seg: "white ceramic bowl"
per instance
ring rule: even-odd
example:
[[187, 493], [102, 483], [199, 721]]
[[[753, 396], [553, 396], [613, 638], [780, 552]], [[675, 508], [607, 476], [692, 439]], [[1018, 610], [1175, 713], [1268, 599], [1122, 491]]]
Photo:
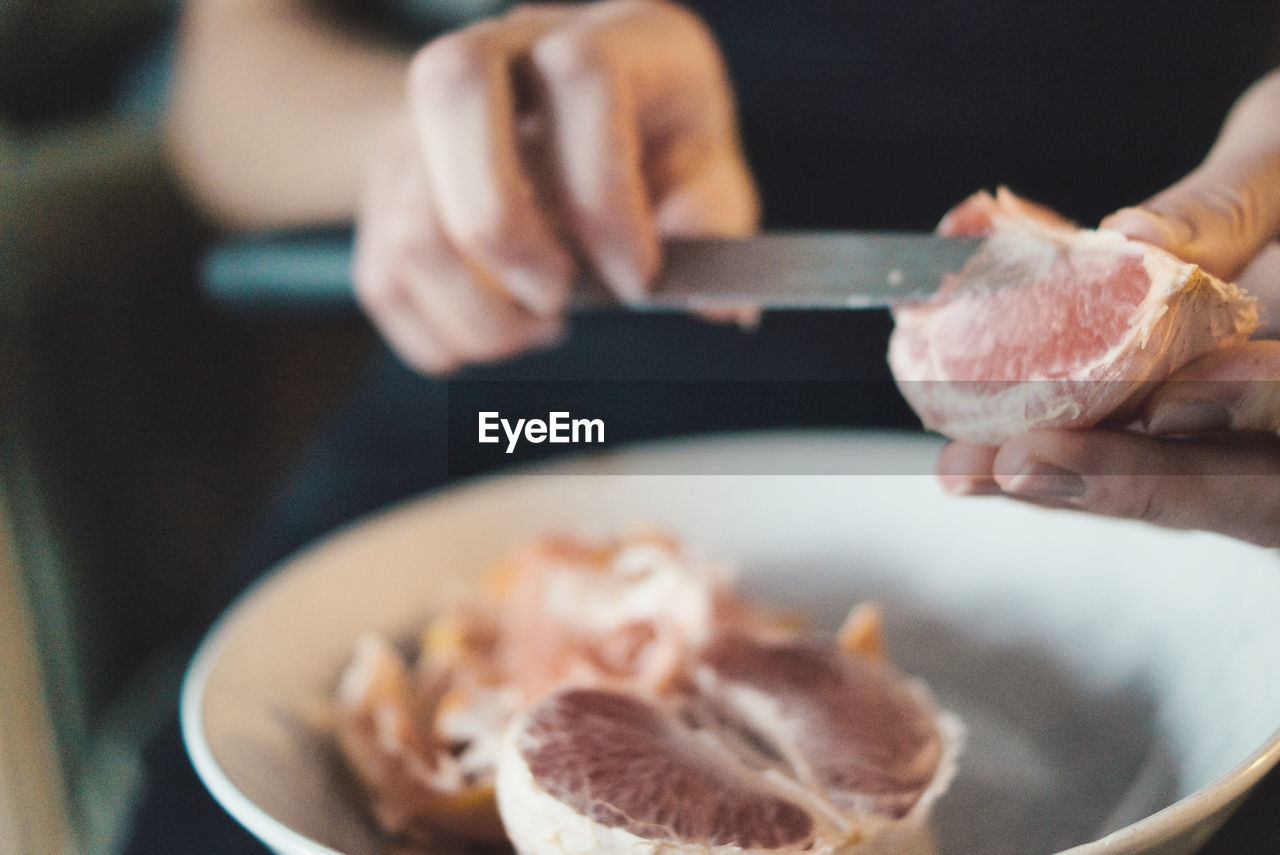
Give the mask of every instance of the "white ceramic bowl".
[[[350, 527], [293, 558], [243, 597], [216, 625], [190, 667], [182, 700], [183, 732], [199, 775], [226, 809], [277, 853], [367, 855], [382, 851], [355, 803], [326, 731], [331, 690], [357, 636], [373, 629], [396, 635], [420, 626], [431, 610], [511, 544], [565, 524], [606, 533], [640, 521], [663, 523], [704, 553], [737, 560], [745, 587], [777, 601], [802, 605], [831, 626], [853, 601], [873, 596], [885, 605], [891, 653], [904, 669], [927, 678], [941, 702], [963, 716], [970, 731], [958, 778], [935, 812], [940, 855], [1191, 854], [1280, 756], [1280, 561], [1275, 553], [1204, 533], [1175, 532], [996, 500], [944, 496], [928, 474], [823, 475], [819, 472], [928, 472], [938, 444], [926, 438], [867, 434], [771, 434], [670, 443], [528, 470], [527, 474], [485, 479], [412, 502]], [[782, 474], [759, 474], [761, 460]], [[672, 474], [700, 471], [758, 474]]]

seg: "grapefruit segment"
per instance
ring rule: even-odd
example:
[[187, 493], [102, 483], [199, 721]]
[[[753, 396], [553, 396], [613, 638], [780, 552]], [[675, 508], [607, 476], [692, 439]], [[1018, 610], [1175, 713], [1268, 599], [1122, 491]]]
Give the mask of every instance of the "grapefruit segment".
[[672, 842], [703, 841], [709, 846], [732, 845], [747, 849], [774, 849], [809, 842], [815, 825], [807, 810], [775, 792], [767, 783], [743, 774], [732, 753], [705, 739], [686, 720], [634, 695], [608, 691], [575, 689], [560, 693], [533, 710], [520, 733], [519, 750], [533, 780], [540, 782], [546, 793], [592, 822], [610, 828], [621, 828], [643, 839]]
[[771, 732], [784, 754], [791, 758], [796, 778], [821, 788], [838, 808], [899, 818], [908, 812], [933, 780], [943, 755], [943, 740], [926, 696], [880, 662], [847, 653], [834, 646], [802, 641], [764, 645], [728, 636], [711, 645], [703, 654], [709, 686], [740, 709], [751, 710], [766, 732]]
[[995, 196], [981, 191], [944, 216], [938, 230], [941, 234], [980, 236], [988, 238], [962, 270], [945, 278], [932, 299], [898, 307], [887, 357], [900, 389], [927, 427], [955, 439], [994, 444], [1033, 428], [1086, 428], [1136, 407], [1155, 384], [1191, 360], [1211, 350], [1244, 341], [1257, 325], [1256, 302], [1237, 288], [1157, 248], [1112, 232], [1081, 229], [1057, 214], [1000, 188]]
[[738, 634], [719, 635], [701, 654], [688, 681], [677, 692], [662, 697], [608, 689], [570, 689], [552, 695], [516, 720], [505, 742], [496, 790], [511, 841], [522, 855], [561, 853], [660, 852], [835, 853], [912, 852], [927, 845], [926, 816], [952, 776], [960, 739], [959, 724], [937, 708], [922, 687], [904, 679], [881, 661], [850, 653], [829, 642], [766, 641]]

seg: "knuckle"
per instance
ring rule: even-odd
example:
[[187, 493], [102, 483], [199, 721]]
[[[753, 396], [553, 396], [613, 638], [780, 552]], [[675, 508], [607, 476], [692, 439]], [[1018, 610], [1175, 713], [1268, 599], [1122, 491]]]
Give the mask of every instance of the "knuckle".
[[553, 32], [540, 39], [530, 50], [530, 60], [541, 76], [553, 87], [574, 87], [599, 81], [610, 72], [611, 66], [608, 47], [598, 35], [589, 31], [567, 29]]
[[410, 264], [422, 254], [425, 242], [424, 229], [410, 218], [401, 216], [390, 218], [384, 227], [385, 233], [383, 237], [387, 258], [395, 265]]
[[461, 363], [458, 358], [443, 351], [432, 350], [418, 355], [416, 369], [420, 373], [434, 375], [444, 375], [452, 373], [460, 367]]
[[375, 255], [371, 249], [357, 245], [351, 268], [353, 287], [357, 295], [367, 295], [375, 298], [391, 290], [392, 280], [383, 259]]
[[527, 242], [521, 237], [527, 229], [520, 216], [504, 207], [456, 225], [451, 236], [455, 244], [465, 254], [483, 259], [498, 265], [519, 255], [518, 250]]
[[620, 214], [617, 206], [607, 201], [587, 200], [573, 204], [573, 226], [576, 237], [586, 252], [595, 256], [606, 255], [619, 259], [627, 259], [631, 264], [643, 267], [651, 263], [657, 265], [659, 249], [652, 231], [656, 226], [650, 221], [637, 219]]
[[353, 289], [357, 302], [370, 317], [381, 318], [393, 313], [397, 302], [394, 281], [391, 277], [364, 270], [358, 264], [353, 273]]
[[444, 101], [486, 80], [490, 69], [499, 53], [498, 38], [493, 26], [486, 22], [440, 36], [429, 43], [417, 52], [411, 61], [408, 74], [410, 90], [414, 96], [432, 101]]
[[635, 239], [636, 232], [653, 226], [653, 211], [642, 209], [634, 194], [634, 184], [623, 175], [596, 175], [578, 182], [567, 192], [563, 202], [571, 230], [588, 243], [628, 243]]
[[473, 337], [459, 343], [459, 353], [462, 359], [469, 363], [483, 363], [497, 361], [511, 354], [511, 349], [506, 341], [498, 339]]
[[407, 365], [419, 374], [428, 375], [442, 375], [450, 373], [458, 367], [458, 359], [438, 348], [419, 344], [401, 343], [396, 349], [399, 356]]
[[580, 241], [588, 246], [608, 241], [614, 233], [621, 230], [621, 225], [609, 217], [610, 211], [608, 202], [603, 198], [606, 194], [602, 189], [587, 193], [579, 192], [565, 201], [570, 226]]
[[376, 304], [384, 300], [391, 289], [391, 280], [382, 261], [367, 244], [367, 238], [357, 240], [351, 268], [353, 291], [362, 305]]
[[509, 354], [508, 341], [495, 335], [493, 331], [473, 326], [465, 326], [454, 330], [450, 344], [459, 359], [467, 363], [481, 363], [494, 361]]
[[[1107, 484], [1099, 503], [1110, 506], [1110, 515], [1157, 524], [1167, 525], [1176, 521], [1169, 518], [1170, 508], [1166, 491], [1170, 485], [1163, 483], [1161, 478], [1150, 478], [1127, 476], [1104, 476], [1112, 483]], [[1107, 514], [1109, 510], [1103, 506], [1102, 511]]]
[[[453, 305], [450, 313], [449, 336], [451, 349], [468, 363], [491, 362], [511, 356], [522, 349], [530, 331], [529, 319], [498, 301], [481, 298], [459, 301]], [[472, 284], [477, 291], [484, 288], [478, 281]]]
[[592, 204], [574, 205], [573, 214], [573, 227], [578, 240], [586, 252], [594, 256], [604, 254], [631, 259], [644, 255], [642, 247], [642, 236], [624, 227], [605, 206]]
[[1261, 199], [1257, 188], [1250, 184], [1243, 184], [1234, 186], [1220, 186], [1213, 188], [1205, 194], [1205, 200], [1210, 209], [1232, 234], [1251, 235], [1258, 230], [1261, 220]]

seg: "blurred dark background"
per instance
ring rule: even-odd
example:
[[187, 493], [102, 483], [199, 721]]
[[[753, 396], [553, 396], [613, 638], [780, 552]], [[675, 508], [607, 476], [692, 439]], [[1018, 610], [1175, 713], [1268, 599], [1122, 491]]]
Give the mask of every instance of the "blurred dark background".
[[120, 838], [141, 779], [141, 744], [169, 716], [187, 651], [221, 600], [218, 581], [230, 544], [312, 420], [334, 398], [371, 338], [358, 318], [334, 321], [228, 316], [203, 304], [196, 283], [202, 251], [217, 236], [180, 194], [164, 163], [157, 117], [164, 95], [164, 65], [177, 4], [160, 0], [0, 0], [0, 523], [35, 637], [28, 640], [48, 690], [48, 715], [57, 738], [56, 771], [82, 851], [108, 852]]

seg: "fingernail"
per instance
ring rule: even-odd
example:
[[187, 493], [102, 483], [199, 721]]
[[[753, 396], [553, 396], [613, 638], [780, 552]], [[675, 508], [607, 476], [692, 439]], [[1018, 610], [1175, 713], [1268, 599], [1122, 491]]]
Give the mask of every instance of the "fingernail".
[[1052, 464], [1040, 461], [1031, 461], [1020, 471], [1002, 485], [1005, 492], [1029, 498], [1044, 498], [1067, 499], [1083, 497], [1087, 488], [1085, 480], [1078, 474]]
[[1144, 428], [1147, 433], [1155, 435], [1194, 434], [1229, 428], [1231, 421], [1230, 412], [1222, 405], [1216, 402], [1207, 400], [1191, 400], [1187, 401], [1172, 401], [1158, 407], [1144, 421]]
[[1129, 237], [1167, 248], [1181, 246], [1193, 238], [1191, 227], [1184, 219], [1165, 217], [1143, 208], [1132, 207], [1121, 209], [1104, 219], [1099, 227], [1121, 232]]
[[940, 481], [944, 491], [952, 495], [965, 496], [984, 496], [999, 495], [1003, 492], [991, 476], [982, 477], [970, 476], [940, 476]]
[[649, 278], [638, 268], [632, 259], [621, 253], [602, 253], [598, 260], [601, 274], [607, 284], [622, 301], [629, 303], [641, 302], [647, 294]]
[[546, 317], [558, 314], [561, 308], [562, 300], [561, 294], [564, 289], [556, 287], [546, 277], [526, 269], [517, 268], [504, 271], [503, 280], [508, 291], [527, 309], [534, 314]]

